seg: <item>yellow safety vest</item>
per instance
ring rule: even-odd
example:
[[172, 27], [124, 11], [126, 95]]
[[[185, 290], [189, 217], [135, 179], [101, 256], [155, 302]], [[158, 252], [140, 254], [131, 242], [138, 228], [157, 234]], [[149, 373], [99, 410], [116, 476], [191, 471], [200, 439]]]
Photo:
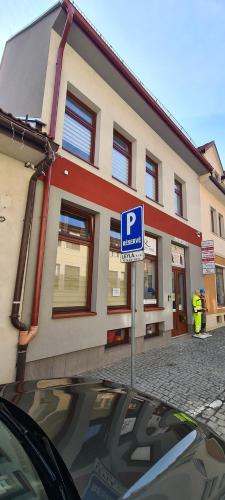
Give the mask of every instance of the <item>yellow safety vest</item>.
[[202, 302], [200, 297], [196, 295], [194, 295], [192, 299], [192, 303], [193, 309], [195, 313], [203, 311], [202, 310]]

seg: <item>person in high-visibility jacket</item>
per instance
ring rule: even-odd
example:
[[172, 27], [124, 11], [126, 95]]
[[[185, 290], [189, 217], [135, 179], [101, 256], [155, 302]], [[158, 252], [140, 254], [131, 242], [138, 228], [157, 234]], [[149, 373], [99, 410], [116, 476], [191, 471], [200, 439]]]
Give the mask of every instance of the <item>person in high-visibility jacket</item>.
[[195, 290], [195, 292], [192, 298], [192, 302], [194, 318], [194, 326], [195, 334], [200, 334], [201, 328], [201, 323], [202, 307], [202, 303], [199, 290]]

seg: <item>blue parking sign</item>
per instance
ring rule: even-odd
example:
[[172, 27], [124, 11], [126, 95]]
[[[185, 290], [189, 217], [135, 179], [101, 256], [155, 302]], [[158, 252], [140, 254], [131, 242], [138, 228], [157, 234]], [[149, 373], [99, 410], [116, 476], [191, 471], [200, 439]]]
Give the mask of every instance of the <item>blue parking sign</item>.
[[121, 213], [121, 253], [126, 253], [131, 252], [140, 251], [144, 250], [144, 209], [143, 205], [139, 206]]

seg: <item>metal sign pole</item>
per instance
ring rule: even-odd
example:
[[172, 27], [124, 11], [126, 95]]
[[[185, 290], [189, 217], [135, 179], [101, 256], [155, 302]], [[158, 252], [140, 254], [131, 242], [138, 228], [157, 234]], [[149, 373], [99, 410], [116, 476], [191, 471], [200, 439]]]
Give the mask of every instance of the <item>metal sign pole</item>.
[[135, 387], [136, 380], [135, 365], [135, 320], [136, 298], [136, 262], [132, 262], [131, 265], [131, 318], [131, 387]]
[[136, 300], [136, 261], [142, 261], [144, 258], [144, 204], [125, 211], [121, 213], [121, 256], [120, 258], [121, 262], [127, 262], [131, 263], [131, 336], [131, 387], [135, 387], [136, 382], [135, 365], [135, 322]]

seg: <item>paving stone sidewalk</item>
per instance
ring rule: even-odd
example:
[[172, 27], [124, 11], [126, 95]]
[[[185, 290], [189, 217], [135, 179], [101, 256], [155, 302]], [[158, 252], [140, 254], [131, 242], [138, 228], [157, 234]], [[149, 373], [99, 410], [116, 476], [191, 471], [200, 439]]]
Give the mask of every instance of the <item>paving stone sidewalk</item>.
[[[150, 351], [136, 355], [136, 387], [142, 391], [153, 395], [171, 404], [206, 423], [225, 440], [225, 327], [212, 332], [212, 337], [202, 340], [194, 338], [190, 335], [172, 339], [170, 344], [159, 348], [155, 348]], [[130, 385], [130, 359], [126, 358], [110, 366], [87, 373], [103, 378]]]

